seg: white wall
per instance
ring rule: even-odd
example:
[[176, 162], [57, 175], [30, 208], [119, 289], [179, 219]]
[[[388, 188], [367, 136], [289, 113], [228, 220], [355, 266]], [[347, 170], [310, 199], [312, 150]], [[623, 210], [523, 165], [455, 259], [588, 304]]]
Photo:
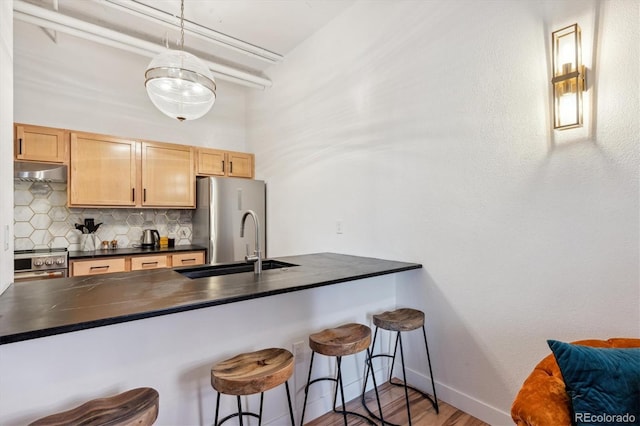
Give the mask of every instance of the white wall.
[[144, 85], [144, 72], [151, 59], [83, 40], [61, 33], [57, 34], [58, 40], [56, 44], [39, 27], [16, 20], [14, 49], [15, 59], [15, 121], [19, 122], [108, 134], [117, 136], [147, 139], [199, 146], [207, 146], [233, 150], [245, 151], [245, 87], [217, 80], [217, 100], [209, 113], [199, 120], [180, 122], [164, 115], [153, 106], [146, 93]]
[[[468, 1], [360, 1], [302, 44], [283, 63], [267, 72], [274, 83], [272, 90], [249, 96], [248, 148], [256, 153], [257, 177], [269, 180], [269, 214], [270, 252], [273, 256], [324, 250], [419, 262], [426, 268], [420, 279], [399, 277], [398, 303], [426, 310], [439, 396], [492, 424], [508, 424], [511, 403], [522, 382], [538, 360], [549, 353], [545, 340], [639, 336], [639, 216], [638, 173], [640, 49], [639, 3], [635, 0], [599, 1]], [[551, 131], [549, 33], [576, 21], [583, 27], [585, 64], [590, 68], [588, 100], [595, 106], [582, 130]], [[416, 383], [425, 379], [418, 355], [410, 362]], [[343, 220], [344, 234], [336, 234], [336, 220]]]
[[0, 182], [5, 182], [0, 193], [0, 295], [13, 281], [13, 189], [11, 184], [12, 178], [13, 136], [13, 17], [12, 2], [0, 2], [0, 9]]

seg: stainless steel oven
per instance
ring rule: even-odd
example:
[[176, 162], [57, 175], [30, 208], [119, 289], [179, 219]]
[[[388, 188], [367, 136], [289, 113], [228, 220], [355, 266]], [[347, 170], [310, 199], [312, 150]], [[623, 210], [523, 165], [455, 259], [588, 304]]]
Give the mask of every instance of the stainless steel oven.
[[68, 253], [66, 249], [36, 249], [34, 250], [22, 250], [14, 252], [14, 282], [50, 279], [68, 277]]

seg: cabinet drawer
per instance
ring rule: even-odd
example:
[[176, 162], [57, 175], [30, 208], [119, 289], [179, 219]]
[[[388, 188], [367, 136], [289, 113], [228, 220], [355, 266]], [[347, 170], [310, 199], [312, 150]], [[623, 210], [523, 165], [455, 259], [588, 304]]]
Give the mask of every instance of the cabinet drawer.
[[95, 275], [109, 273], [121, 272], [125, 271], [125, 257], [121, 258], [111, 258], [98, 260], [78, 261], [71, 261], [71, 276], [78, 276]]
[[167, 259], [167, 255], [159, 255], [155, 256], [147, 256], [131, 257], [131, 271], [141, 270], [161, 268], [165, 268], [168, 266]]
[[188, 266], [199, 265], [204, 264], [204, 252], [189, 252], [185, 253], [176, 254], [172, 255], [172, 266], [175, 267]]

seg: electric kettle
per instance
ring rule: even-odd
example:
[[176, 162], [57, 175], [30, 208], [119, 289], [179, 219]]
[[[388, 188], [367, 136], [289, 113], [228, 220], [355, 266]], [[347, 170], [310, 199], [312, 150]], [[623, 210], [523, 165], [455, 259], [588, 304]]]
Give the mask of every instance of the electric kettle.
[[154, 229], [145, 229], [142, 234], [141, 247], [144, 248], [151, 248], [155, 247], [159, 245], [160, 236], [158, 231]]

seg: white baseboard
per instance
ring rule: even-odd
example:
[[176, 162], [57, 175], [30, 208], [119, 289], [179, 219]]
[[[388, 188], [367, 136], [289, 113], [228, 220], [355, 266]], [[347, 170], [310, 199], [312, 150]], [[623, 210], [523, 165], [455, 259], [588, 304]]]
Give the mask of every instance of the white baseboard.
[[[510, 414], [450, 387], [436, 381], [435, 386], [438, 399], [443, 401], [455, 407], [460, 410], [473, 416], [493, 426], [510, 426], [514, 424]], [[430, 377], [411, 369], [407, 369], [408, 382], [417, 388], [422, 390], [429, 394], [432, 394], [432, 383]]]

